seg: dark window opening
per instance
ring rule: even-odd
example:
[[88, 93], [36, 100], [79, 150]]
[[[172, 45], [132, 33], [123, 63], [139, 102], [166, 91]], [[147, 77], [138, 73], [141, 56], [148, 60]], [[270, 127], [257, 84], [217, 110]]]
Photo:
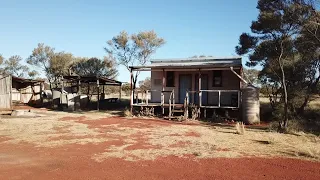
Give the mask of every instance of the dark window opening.
[[167, 71], [166, 74], [166, 87], [174, 87], [174, 71]]
[[221, 87], [222, 85], [222, 71], [220, 70], [214, 70], [213, 73], [213, 87]]

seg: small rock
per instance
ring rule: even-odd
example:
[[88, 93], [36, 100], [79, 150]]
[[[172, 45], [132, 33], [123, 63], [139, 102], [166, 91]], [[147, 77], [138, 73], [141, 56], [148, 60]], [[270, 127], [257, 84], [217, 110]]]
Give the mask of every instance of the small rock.
[[29, 109], [29, 111], [19, 110], [13, 110], [11, 114], [11, 116], [19, 116], [32, 117], [36, 117], [37, 116], [33, 111], [32, 113]]
[[22, 110], [13, 110], [11, 114], [11, 116], [20, 116], [24, 115], [24, 111]]

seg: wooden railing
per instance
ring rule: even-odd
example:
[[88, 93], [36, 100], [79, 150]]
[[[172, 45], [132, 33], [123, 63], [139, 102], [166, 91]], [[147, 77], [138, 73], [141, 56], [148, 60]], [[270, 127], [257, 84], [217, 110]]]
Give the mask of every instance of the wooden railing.
[[[133, 95], [135, 98], [135, 99], [133, 97], [132, 104], [132, 105], [136, 105], [139, 104], [139, 98], [139, 94], [142, 94], [141, 102], [140, 104], [144, 104], [149, 105], [149, 97], [148, 99], [149, 92], [155, 92], [158, 90], [142, 90], [136, 89], [132, 91], [134, 92]], [[145, 94], [145, 96], [143, 99], [143, 94]], [[134, 101], [134, 99], [135, 100], [135, 104]], [[144, 102], [146, 103], [143, 103]]]
[[[190, 103], [190, 95], [188, 94], [199, 94], [198, 99], [198, 101], [199, 107], [214, 108], [239, 108], [240, 106], [240, 102], [241, 94], [240, 90], [202, 90], [198, 91], [187, 91], [185, 101], [184, 100], [185, 107], [189, 107], [188, 106]], [[222, 106], [221, 103], [221, 94], [225, 92], [232, 93], [237, 93], [237, 106]], [[208, 105], [203, 105], [202, 100], [202, 96], [203, 92], [212, 93], [218, 93], [218, 104], [216, 106]]]
[[[184, 106], [186, 114], [190, 103], [190, 98], [195, 96], [189, 95], [192, 94], [199, 94], [198, 98], [198, 102], [199, 107], [208, 108], [239, 108], [241, 100], [240, 101], [241, 95], [240, 90], [202, 90], [198, 91], [187, 91], [186, 94], [184, 101]], [[161, 101], [158, 105], [162, 106], [163, 107], [169, 104], [169, 114], [172, 114], [172, 110], [175, 106], [175, 91], [173, 90], [163, 90], [165, 91], [159, 90], [144, 90], [146, 91], [138, 90], [134, 90], [136, 99], [135, 100], [136, 102], [131, 105], [144, 105], [149, 106], [149, 101], [148, 96], [149, 92], [160, 92], [161, 94]], [[235, 106], [226, 106], [221, 104], [221, 99], [222, 93], [227, 93], [225, 92], [232, 93], [237, 93], [237, 105]], [[202, 101], [202, 96], [204, 92], [211, 93], [218, 93], [218, 100], [217, 105], [204, 105]], [[139, 98], [138, 98], [140, 93], [145, 94], [146, 94], [144, 98], [141, 99], [142, 103], [139, 103]], [[168, 94], [169, 96], [169, 103], [167, 104], [165, 102], [165, 95]], [[194, 100], [193, 103], [195, 103]]]
[[[135, 89], [134, 91], [135, 103], [133, 99], [132, 101], [132, 105], [136, 105], [141, 104], [149, 106], [149, 101], [148, 96], [149, 92], [160, 92], [161, 94], [160, 93], [161, 98], [160, 103], [161, 106], [165, 105], [165, 94], [171, 93], [170, 94], [169, 102], [175, 104], [174, 94], [174, 90], [163, 90], [165, 91], [159, 90], [141, 90]], [[139, 94], [142, 94], [141, 103], [139, 103]], [[143, 97], [143, 94], [145, 94], [145, 97]]]

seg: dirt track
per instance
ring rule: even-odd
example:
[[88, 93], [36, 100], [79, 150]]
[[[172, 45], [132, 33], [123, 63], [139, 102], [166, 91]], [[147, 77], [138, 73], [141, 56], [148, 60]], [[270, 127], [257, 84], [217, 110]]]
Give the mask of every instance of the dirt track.
[[[75, 115], [62, 113], [49, 118], [31, 119], [23, 121], [16, 119], [2, 119], [0, 123], [0, 146], [0, 179], [138, 179], [320, 179], [320, 161], [308, 161], [299, 159], [285, 158], [291, 156], [290, 151], [279, 154], [282, 158], [266, 156], [269, 153], [273, 153], [272, 148], [265, 145], [253, 144], [257, 149], [258, 154], [252, 154], [250, 147], [247, 153], [243, 153], [242, 147], [231, 147], [232, 139], [239, 136], [232, 134], [230, 129], [214, 129], [197, 125], [184, 125], [154, 120], [129, 120], [115, 117], [103, 118], [104, 114], [95, 114]], [[214, 140], [211, 136], [221, 137], [224, 133], [226, 140], [230, 135], [230, 143]], [[245, 136], [242, 143], [249, 143]], [[260, 152], [267, 158], [258, 157]], [[209, 140], [204, 136], [205, 133], [209, 136]], [[262, 138], [258, 135], [255, 139]], [[212, 131], [216, 134], [208, 134]], [[289, 150], [288, 147], [281, 150]], [[289, 136], [285, 138], [296, 138]], [[313, 145], [310, 141], [308, 145]]]

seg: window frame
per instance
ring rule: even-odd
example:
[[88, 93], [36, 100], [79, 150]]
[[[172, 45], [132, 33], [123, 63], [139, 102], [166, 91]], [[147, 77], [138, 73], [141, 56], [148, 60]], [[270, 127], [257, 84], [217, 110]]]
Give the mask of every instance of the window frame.
[[[175, 72], [173, 71], [166, 71], [166, 87], [175, 87]], [[169, 78], [167, 77], [169, 77], [170, 74], [172, 76], [172, 80], [170, 80], [170, 85], [168, 80]]]
[[[224, 71], [220, 70], [213, 70], [212, 75], [212, 79], [213, 77], [212, 82], [212, 87], [222, 87], [223, 83], [222, 84], [223, 74], [222, 72]], [[220, 83], [218, 84], [216, 84], [216, 79], [215, 79], [216, 77], [220, 78]], [[218, 76], [217, 74], [218, 72]]]

